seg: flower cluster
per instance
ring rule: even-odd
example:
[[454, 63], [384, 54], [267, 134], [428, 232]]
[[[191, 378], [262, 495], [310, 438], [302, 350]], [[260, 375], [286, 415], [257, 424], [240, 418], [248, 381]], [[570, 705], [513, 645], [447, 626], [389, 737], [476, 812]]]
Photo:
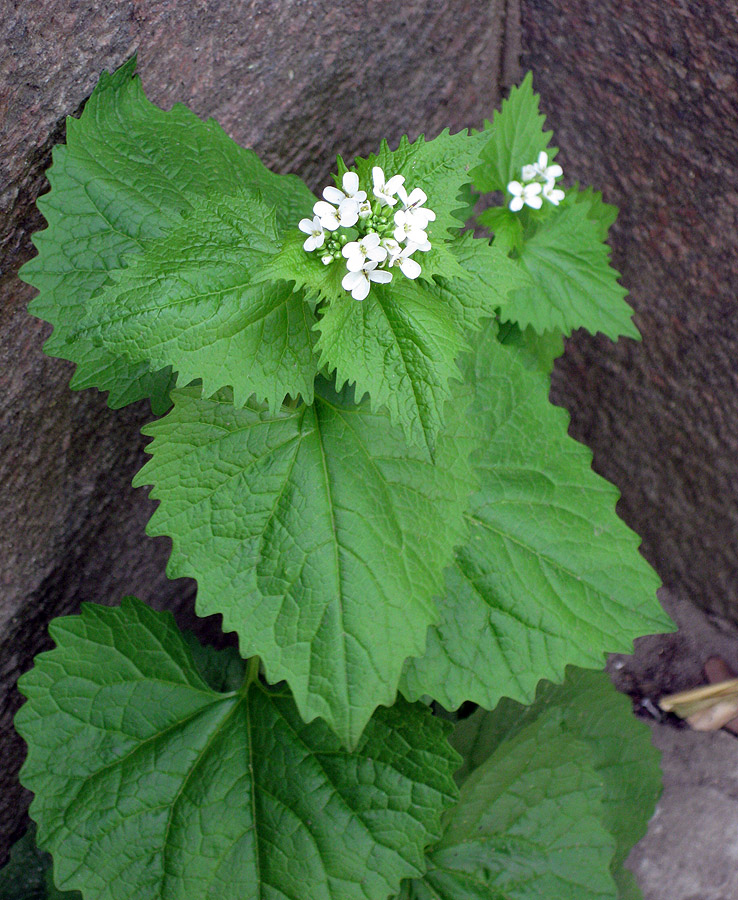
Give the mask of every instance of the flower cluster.
[[367, 297], [372, 282], [389, 283], [393, 276], [391, 269], [398, 268], [404, 276], [414, 280], [421, 274], [421, 266], [412, 256], [418, 251], [425, 252], [432, 249], [425, 230], [435, 218], [435, 213], [424, 206], [428, 196], [418, 187], [407, 193], [404, 176], [395, 174], [387, 180], [382, 168], [376, 165], [372, 170], [372, 200], [361, 187], [358, 174], [350, 171], [343, 175], [340, 188], [328, 185], [323, 192], [324, 199], [316, 202], [313, 209], [314, 219], [303, 218], [297, 227], [308, 236], [302, 245], [307, 252], [322, 250], [321, 260], [326, 266], [337, 260], [344, 260], [347, 271], [342, 281], [343, 288], [359, 301]]
[[565, 192], [556, 187], [556, 180], [563, 175], [563, 169], [557, 164], [548, 165], [548, 155], [545, 151], [541, 151], [536, 162], [522, 167], [521, 171], [522, 181], [511, 181], [507, 186], [507, 190], [512, 196], [509, 205], [509, 209], [515, 212], [520, 211], [525, 204], [535, 209], [540, 209], [544, 198], [554, 205], [558, 205], [565, 198]]

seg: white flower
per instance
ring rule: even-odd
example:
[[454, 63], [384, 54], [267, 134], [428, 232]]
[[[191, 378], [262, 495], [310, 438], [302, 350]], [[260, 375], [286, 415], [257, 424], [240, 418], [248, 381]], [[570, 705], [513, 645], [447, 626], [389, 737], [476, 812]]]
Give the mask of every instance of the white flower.
[[373, 182], [373, 192], [375, 197], [379, 199], [382, 205], [394, 206], [397, 202], [396, 194], [404, 183], [405, 179], [403, 175], [395, 175], [385, 182], [385, 174], [382, 168], [378, 166], [374, 166], [372, 170]]
[[408, 240], [419, 245], [424, 245], [427, 241], [425, 230], [430, 222], [435, 220], [436, 216], [433, 211], [422, 206], [427, 201], [427, 196], [421, 188], [416, 188], [408, 195], [403, 186], [397, 190], [402, 203], [402, 208], [395, 213], [394, 220], [396, 227], [394, 235], [398, 241]]
[[424, 230], [424, 225], [418, 223], [416, 219], [410, 214], [410, 211], [400, 210], [395, 213], [394, 220], [396, 226], [393, 233], [396, 241], [402, 242], [407, 240], [420, 246], [428, 242], [427, 236]]
[[343, 174], [342, 183], [343, 190], [333, 186], [326, 187], [323, 192], [323, 197], [328, 201], [335, 204], [339, 204], [346, 199], [351, 199], [359, 203], [367, 199], [367, 195], [365, 191], [359, 189], [359, 178], [357, 173], [349, 171]]
[[552, 180], [547, 182], [543, 187], [542, 196], [551, 203], [556, 206], [565, 198], [565, 192], [562, 190], [555, 187], [555, 182]]
[[343, 199], [337, 208], [325, 201], [318, 201], [314, 204], [313, 211], [319, 218], [323, 228], [333, 232], [340, 227], [351, 227], [357, 223], [359, 215], [359, 202], [350, 198]]
[[523, 166], [521, 170], [522, 180], [526, 182], [534, 181], [538, 177], [539, 173], [537, 164], [528, 164]]
[[299, 229], [308, 235], [303, 245], [304, 250], [310, 252], [324, 245], [325, 236], [321, 219], [316, 215], [312, 220], [305, 218], [300, 221], [298, 225]]
[[368, 199], [361, 202], [359, 209], [359, 218], [363, 220], [370, 217], [372, 213], [371, 202]]
[[[398, 193], [403, 204], [401, 212], [416, 228], [423, 229], [427, 228], [430, 221], [434, 221], [436, 217], [435, 213], [431, 210], [423, 207], [428, 197], [421, 188], [416, 188], [408, 195], [403, 187], [399, 187]], [[395, 214], [396, 219], [399, 213]]]
[[410, 279], [415, 279], [421, 274], [421, 266], [414, 260], [410, 258], [413, 253], [420, 248], [416, 245], [412, 243], [408, 243], [408, 245], [397, 253], [392, 254], [388, 264], [390, 267], [398, 265], [403, 274]]
[[512, 196], [509, 206], [510, 210], [516, 212], [522, 209], [523, 205], [527, 205], [535, 209], [540, 209], [542, 205], [541, 191], [543, 186], [537, 182], [524, 185], [517, 181], [513, 181], [508, 184], [507, 189]]
[[345, 275], [342, 281], [342, 286], [345, 290], [350, 291], [353, 298], [358, 301], [365, 299], [369, 292], [371, 282], [384, 283], [389, 283], [392, 279], [392, 273], [382, 270], [377, 269], [378, 262], [367, 262], [363, 268], [356, 272], [350, 271]]
[[386, 237], [381, 240], [381, 246], [386, 249], [391, 265], [391, 261], [394, 257], [399, 255], [402, 249], [399, 242], [393, 237]]
[[358, 240], [346, 244], [342, 249], [342, 254], [346, 259], [348, 272], [357, 272], [361, 270], [367, 260], [376, 263], [384, 262], [388, 254], [387, 248], [380, 245], [380, 236], [375, 233], [369, 233]]
[[563, 170], [561, 166], [557, 164], [548, 165], [548, 154], [544, 151], [540, 151], [537, 162], [522, 167], [522, 177], [524, 181], [530, 181], [539, 178], [545, 182], [553, 182], [557, 178], [563, 175]]

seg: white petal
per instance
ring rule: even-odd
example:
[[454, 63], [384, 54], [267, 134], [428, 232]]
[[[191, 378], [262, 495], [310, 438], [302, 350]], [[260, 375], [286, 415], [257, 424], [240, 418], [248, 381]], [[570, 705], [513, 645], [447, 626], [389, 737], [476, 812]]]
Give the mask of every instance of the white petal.
[[344, 200], [346, 196], [344, 192], [333, 186], [326, 186], [323, 191], [323, 197], [332, 204], [339, 204]]
[[380, 238], [378, 234], [374, 232], [370, 232], [362, 238], [361, 243], [365, 249], [371, 249], [379, 246], [380, 242]]
[[385, 193], [392, 195], [396, 194], [400, 188], [404, 184], [405, 178], [404, 176], [399, 174], [391, 177], [385, 186]]
[[342, 278], [342, 286], [346, 291], [351, 291], [365, 279], [364, 275], [359, 272], [350, 271]]
[[[407, 211], [406, 215], [411, 227], [415, 230], [425, 230], [428, 226], [429, 222], [435, 219], [435, 215], [432, 211], [421, 208], [416, 208]], [[430, 216], [425, 214], [430, 212]]]
[[384, 172], [382, 168], [378, 166], [374, 166], [372, 170], [373, 183], [375, 192], [384, 188], [385, 184], [385, 177]]
[[563, 175], [563, 170], [561, 166], [557, 164], [555, 164], [546, 168], [544, 174], [547, 179], [554, 179]]
[[325, 238], [323, 231], [317, 234], [313, 233], [306, 239], [303, 245], [304, 249], [309, 252], [321, 247], [324, 244]]
[[298, 224], [298, 228], [303, 232], [307, 234], [312, 234], [314, 230], [314, 220], [306, 218], [303, 218]]
[[400, 269], [405, 276], [410, 279], [415, 279], [421, 274], [421, 267], [414, 259], [406, 258], [400, 262]]
[[510, 201], [509, 208], [511, 211], [516, 212], [522, 209], [524, 202], [521, 196], [516, 196]]
[[358, 301], [363, 301], [368, 295], [370, 288], [370, 283], [367, 277], [362, 274], [360, 274], [361, 281], [353, 288], [351, 292], [354, 299]]
[[520, 182], [516, 181], [511, 181], [507, 186], [507, 191], [515, 197], [521, 197], [523, 193], [523, 186]]
[[409, 218], [405, 210], [399, 210], [394, 213], [394, 221], [397, 226], [403, 227], [409, 222]]
[[534, 195], [526, 198], [525, 203], [532, 208], [536, 209], [540, 209], [542, 205], [542, 197], [539, 195]]
[[538, 167], [544, 171], [548, 164], [548, 156], [546, 151], [540, 151], [538, 158]]
[[316, 216], [319, 217], [322, 223], [324, 218], [332, 216], [335, 216], [336, 211], [335, 207], [325, 201], [317, 201], [314, 205], [313, 210]]
[[360, 204], [354, 200], [349, 198], [341, 202], [338, 211], [337, 217], [340, 224], [345, 227], [351, 227], [358, 221]]
[[344, 191], [347, 196], [351, 197], [355, 195], [359, 189], [359, 178], [356, 172], [349, 171], [343, 175], [342, 184]]
[[535, 183], [524, 186], [523, 193], [524, 198], [528, 198], [536, 195], [540, 195], [542, 191], [543, 186], [539, 183]]
[[383, 269], [379, 269], [368, 272], [368, 277], [370, 281], [380, 283], [389, 283], [392, 279], [392, 273]]
[[395, 193], [397, 194], [404, 206], [408, 206], [408, 196], [404, 186], [401, 184], [396, 187]]
[[524, 165], [522, 168], [521, 173], [523, 181], [530, 181], [534, 179], [537, 175], [538, 171], [536, 165]]
[[393, 235], [395, 240], [401, 243], [405, 240], [406, 236], [406, 232], [405, 231], [404, 226], [399, 226], [394, 229]]
[[407, 241], [418, 246], [423, 246], [428, 242], [426, 233], [421, 229], [414, 228], [407, 231]]
[[427, 201], [427, 194], [419, 188], [415, 188], [408, 197], [406, 203], [409, 206], [421, 206]]
[[348, 259], [352, 256], [357, 255], [363, 255], [359, 241], [352, 241], [344, 245], [341, 252], [344, 257]]
[[388, 252], [384, 247], [377, 246], [379, 247], [370, 248], [367, 254], [367, 258], [373, 261], [380, 262], [384, 261], [387, 258]]
[[546, 199], [556, 206], [565, 198], [565, 191], [558, 189], [554, 189], [547, 192], [544, 190], [544, 195]]
[[346, 265], [348, 272], [361, 272], [364, 267], [367, 259], [361, 254], [359, 255], [355, 255], [347, 258]]

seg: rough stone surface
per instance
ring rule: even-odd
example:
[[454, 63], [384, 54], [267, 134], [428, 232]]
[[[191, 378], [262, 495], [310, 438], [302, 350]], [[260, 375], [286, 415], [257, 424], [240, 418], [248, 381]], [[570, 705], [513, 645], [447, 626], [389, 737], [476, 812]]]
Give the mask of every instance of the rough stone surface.
[[653, 742], [663, 754], [664, 791], [646, 835], [630, 854], [628, 866], [635, 874], [646, 900], [734, 900], [738, 895], [738, 844], [735, 839], [738, 829], [738, 739], [726, 732], [701, 733], [675, 729], [667, 725], [653, 725]]
[[689, 596], [662, 590], [659, 597], [679, 628], [674, 634], [638, 638], [633, 656], [613, 655], [608, 666], [616, 686], [633, 697], [639, 715], [651, 721], [654, 745], [662, 752], [664, 790], [646, 835], [631, 852], [628, 863], [638, 880], [646, 900], [734, 900], [738, 895], [738, 771], [738, 738], [724, 731], [697, 734], [671, 715], [662, 723], [653, 720], [661, 694], [693, 688], [707, 682], [702, 668], [709, 657], [721, 657], [733, 671], [738, 671], [738, 638], [735, 627], [720, 621], [699, 609]]
[[615, 266], [622, 272], [643, 338], [642, 343], [576, 334], [556, 370], [554, 397], [572, 412], [571, 433], [594, 448], [595, 468], [622, 488], [621, 515], [643, 538], [643, 552], [668, 585], [686, 590], [697, 604], [735, 619], [738, 612], [738, 333], [736, 318], [738, 287], [738, 6], [735, 0], [705, 4], [668, 0], [522, 0], [523, 66], [532, 69], [567, 178], [596, 186], [622, 211], [611, 238]]
[[10, 724], [20, 699], [11, 686], [46, 642], [46, 624], [51, 617], [75, 610], [81, 600], [113, 602], [126, 592], [191, 615], [192, 584], [165, 580], [166, 542], [145, 539], [143, 529], [153, 507], [142, 491], [132, 492], [129, 482], [143, 461], [140, 425], [150, 417], [145, 404], [112, 413], [94, 390], [73, 394], [67, 388], [71, 367], [40, 352], [48, 328], [24, 312], [32, 290], [15, 280], [17, 269], [31, 254], [30, 233], [43, 225], [32, 203], [47, 186], [44, 175], [52, 146], [63, 139], [65, 116], [78, 113], [102, 69], [114, 70], [136, 50], [144, 86], [152, 100], [165, 108], [180, 100], [204, 117], [213, 115], [238, 142], [255, 148], [276, 171], [296, 171], [314, 188], [328, 177], [337, 151], [348, 157], [374, 149], [383, 135], [390, 139], [480, 124], [498, 103], [500, 86], [516, 78], [516, 9], [513, 0], [335, 4], [334, 0], [253, 0], [235, 4], [222, 0], [165, 1], [101, 0], [95, 3], [75, 0], [0, 0], [0, 357], [3, 390], [0, 399], [0, 655], [0, 861], [22, 825], [27, 796], [21, 797], [16, 778], [24, 751]]

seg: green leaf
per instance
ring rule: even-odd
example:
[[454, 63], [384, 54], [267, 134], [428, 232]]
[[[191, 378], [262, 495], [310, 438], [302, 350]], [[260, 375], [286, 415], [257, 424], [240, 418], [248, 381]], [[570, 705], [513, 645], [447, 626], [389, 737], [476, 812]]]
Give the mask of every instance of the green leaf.
[[609, 265], [610, 249], [603, 239], [612, 208], [598, 202], [593, 193], [585, 193], [581, 201], [574, 199], [537, 221], [533, 232], [526, 236], [519, 252], [519, 263], [530, 277], [533, 287], [515, 290], [510, 296], [503, 315], [523, 327], [530, 326], [539, 331], [558, 330], [568, 335], [576, 328], [585, 327], [593, 334], [600, 331], [614, 340], [621, 335], [639, 339], [638, 330], [631, 320], [633, 310], [624, 300], [627, 291], [618, 283], [618, 272]]
[[39, 254], [22, 268], [20, 277], [41, 291], [29, 308], [34, 315], [51, 323], [55, 328], [44, 349], [48, 354], [70, 360], [78, 364], [71, 386], [76, 389], [94, 386], [110, 393], [108, 403], [115, 408], [149, 395], [155, 412], [163, 412], [169, 406], [168, 391], [172, 384], [171, 372], [151, 373], [146, 363], [131, 364], [88, 340], [67, 343], [83, 316], [86, 303], [107, 281], [109, 272], [123, 267], [126, 259], [141, 252], [146, 244], [181, 224], [181, 213], [189, 211], [195, 197], [208, 197], [214, 190], [223, 193], [257, 188], [266, 202], [276, 207], [281, 228], [311, 209], [314, 198], [298, 177], [271, 174], [253, 152], [237, 146], [213, 120], [204, 122], [179, 103], [166, 113], [147, 101], [135, 73], [135, 57], [113, 74], [103, 73], [79, 120], [67, 118], [67, 145], [55, 148], [48, 176], [52, 190], [37, 201], [49, 227], [33, 237]]
[[20, 777], [36, 795], [30, 811], [38, 824], [39, 843], [53, 854], [59, 885], [83, 891], [86, 900], [167, 900], [171, 898], [280, 898], [308, 895], [315, 900], [383, 900], [399, 887], [400, 878], [423, 872], [423, 847], [440, 835], [440, 813], [455, 797], [452, 771], [459, 759], [444, 738], [444, 726], [425, 708], [404, 703], [378, 711], [353, 754], [343, 750], [323, 723], [303, 724], [288, 692], [268, 690], [252, 675], [237, 692], [217, 693], [203, 680], [170, 614], [156, 612], [131, 597], [115, 608], [84, 604], [81, 615], [54, 620], [50, 629], [58, 647], [37, 657], [35, 667], [19, 681], [27, 701], [16, 717], [17, 727], [30, 749]]
[[564, 684], [540, 683], [534, 704], [526, 708], [505, 698], [492, 714], [481, 710], [457, 725], [452, 742], [466, 760], [457, 775], [462, 781], [502, 743], [536, 720], [550, 721], [558, 733], [567, 733], [587, 744], [592, 765], [604, 787], [600, 818], [617, 843], [610, 869], [619, 891], [618, 900], [642, 900], [642, 895], [631, 872], [623, 865], [631, 849], [645, 833], [661, 791], [660, 754], [651, 744], [649, 728], [634, 717], [629, 699], [617, 692], [604, 672], [568, 667]]
[[405, 888], [405, 896], [418, 900], [615, 900], [619, 897], [609, 869], [615, 842], [601, 822], [603, 787], [601, 776], [593, 768], [589, 746], [548, 719], [538, 719], [501, 740], [487, 759], [463, 783], [458, 805], [446, 816], [444, 834], [439, 844], [428, 853], [428, 872]]
[[434, 289], [418, 281], [401, 278], [387, 286], [375, 286], [365, 301], [357, 302], [348, 294], [324, 308], [317, 325], [321, 335], [314, 349], [320, 354], [319, 365], [335, 375], [339, 388], [348, 382], [355, 385], [357, 397], [368, 392], [374, 409], [386, 407], [393, 423], [399, 424], [408, 440], [425, 451], [430, 459], [435, 459], [437, 437], [444, 421], [444, 407], [452, 389], [449, 379], [462, 379], [454, 360], [465, 346], [453, 306]]
[[207, 401], [193, 391], [176, 391], [174, 411], [143, 431], [155, 438], [148, 448], [152, 456], [133, 483], [155, 485], [151, 496], [161, 501], [147, 529], [150, 535], [169, 535], [174, 542], [168, 572], [173, 577], [189, 575], [198, 580], [197, 610], [202, 616], [221, 612], [225, 630], [237, 630], [243, 656], [260, 655], [270, 681], [288, 680], [303, 718], [324, 717], [346, 744], [354, 746], [376, 705], [393, 703], [404, 658], [423, 653], [428, 625], [438, 619], [434, 598], [442, 588], [442, 569], [464, 532], [461, 520], [473, 482], [467, 458], [472, 446], [465, 393], [459, 392], [447, 412], [448, 426], [439, 445], [436, 466], [429, 464], [421, 450], [410, 449], [384, 413], [370, 413], [366, 403], [355, 406], [323, 385], [313, 403], [271, 415], [252, 404], [236, 410], [225, 393]]
[[468, 699], [492, 709], [503, 695], [529, 703], [540, 678], [562, 680], [566, 664], [601, 666], [605, 652], [632, 652], [632, 638], [673, 627], [656, 600], [659, 579], [638, 552], [639, 538], [614, 514], [619, 491], [591, 470], [591, 451], [567, 435], [568, 414], [548, 402], [548, 377], [523, 365], [514, 347], [501, 347], [490, 325], [464, 370], [476, 393], [471, 413], [488, 440], [471, 458], [481, 485], [472, 499], [468, 515], [470, 539], [456, 551], [454, 563], [446, 572], [446, 592], [440, 604], [441, 623], [430, 630], [425, 657], [408, 660], [402, 688], [411, 699], [429, 694], [450, 710]]
[[154, 367], [172, 366], [183, 385], [200, 378], [205, 397], [224, 387], [233, 387], [236, 406], [243, 406], [253, 393], [258, 400], [265, 399], [271, 408], [278, 408], [288, 393], [312, 401], [316, 364], [312, 351], [313, 314], [300, 293], [294, 293], [286, 283], [258, 283], [260, 271], [278, 250], [277, 229], [273, 211], [253, 196], [242, 192], [194, 201], [186, 221], [161, 240], [153, 243], [126, 268], [112, 274], [110, 285], [89, 300], [85, 319], [75, 337], [104, 343], [110, 353], [138, 362], [150, 359]]
[[550, 377], [555, 361], [564, 351], [563, 335], [558, 331], [544, 332], [540, 334], [529, 327], [524, 330], [520, 329], [515, 323], [507, 322], [501, 324], [498, 331], [498, 339], [501, 343], [515, 348], [517, 359], [528, 368], [540, 371]]
[[580, 205], [586, 209], [588, 218], [596, 222], [598, 227], [597, 236], [603, 242], [607, 240], [610, 227], [616, 222], [618, 211], [616, 206], [604, 202], [602, 194], [590, 187], [580, 190], [576, 183], [568, 192], [561, 206], [566, 206], [574, 204]]
[[81, 900], [81, 895], [77, 892], [64, 892], [57, 889], [53, 883], [52, 862], [50, 855], [42, 851], [37, 847], [35, 838], [36, 830], [33, 823], [20, 840], [15, 843], [11, 850], [9, 862], [0, 871], [0, 900]]
[[465, 333], [478, 329], [484, 319], [494, 317], [500, 307], [504, 309], [509, 294], [513, 291], [531, 285], [530, 278], [520, 265], [511, 259], [499, 243], [490, 244], [488, 240], [474, 238], [471, 232], [465, 232], [453, 242], [453, 251], [459, 262], [461, 270], [461, 277], [447, 278], [438, 278], [435, 290], [444, 303], [448, 305], [460, 329]]
[[471, 179], [475, 187], [482, 192], [506, 191], [507, 184], [513, 180], [520, 180], [522, 166], [536, 162], [540, 152], [546, 149], [551, 163], [559, 150], [548, 146], [553, 132], [543, 130], [545, 117], [539, 113], [539, 95], [532, 90], [532, 73], [528, 72], [520, 86], [511, 88], [509, 97], [502, 103], [501, 111], [495, 111], [492, 123], [485, 123], [485, 130], [481, 133], [488, 141], [482, 151], [482, 164], [472, 171]]

